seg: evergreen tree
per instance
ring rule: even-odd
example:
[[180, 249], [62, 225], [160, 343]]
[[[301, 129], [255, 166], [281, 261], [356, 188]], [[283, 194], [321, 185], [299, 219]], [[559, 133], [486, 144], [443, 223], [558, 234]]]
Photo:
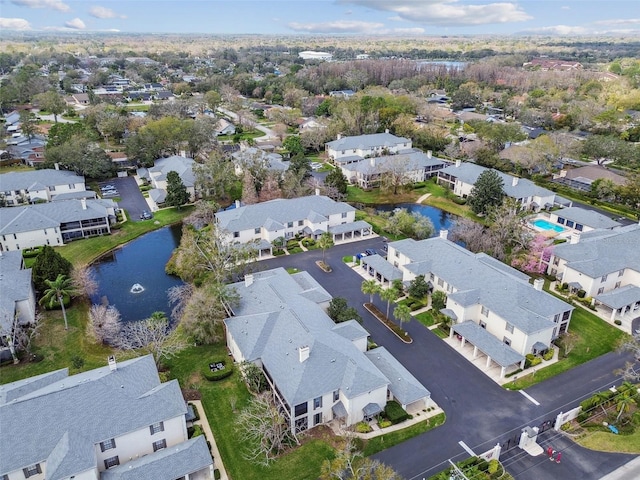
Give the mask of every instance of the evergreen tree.
[[46, 283], [47, 280], [54, 280], [60, 275], [69, 276], [73, 267], [70, 262], [49, 246], [44, 246], [42, 250], [36, 258], [32, 270], [32, 276], [35, 288], [40, 292], [44, 292], [48, 287]]
[[337, 169], [332, 169], [332, 171], [328, 173], [324, 181], [325, 185], [333, 187], [341, 194], [347, 194], [347, 179], [340, 169], [336, 168]]
[[503, 181], [497, 171], [493, 170], [487, 170], [481, 173], [473, 187], [468, 198], [468, 203], [475, 214], [486, 214], [490, 207], [495, 207], [501, 204], [505, 194], [503, 187]]
[[167, 175], [167, 193], [165, 201], [167, 205], [176, 207], [180, 210], [180, 207], [188, 202], [190, 198], [189, 194], [178, 173], [174, 171], [170, 171]]

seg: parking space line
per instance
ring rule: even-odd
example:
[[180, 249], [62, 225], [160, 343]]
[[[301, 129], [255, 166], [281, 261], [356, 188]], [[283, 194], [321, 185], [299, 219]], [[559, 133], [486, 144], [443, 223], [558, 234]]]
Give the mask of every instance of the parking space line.
[[519, 391], [522, 395], [533, 403], [537, 406], [538, 406], [541, 404], [523, 390], [519, 390]]
[[461, 441], [458, 442], [460, 445], [470, 456], [475, 457], [476, 455], [473, 451], [469, 446], [467, 446], [465, 442], [461, 440]]

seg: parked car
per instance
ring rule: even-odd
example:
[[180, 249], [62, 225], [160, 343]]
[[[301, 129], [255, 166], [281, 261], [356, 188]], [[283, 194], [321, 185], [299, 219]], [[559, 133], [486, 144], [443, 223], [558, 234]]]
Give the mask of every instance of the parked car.
[[366, 249], [365, 251], [368, 256], [375, 255], [378, 253], [373, 249]]
[[100, 187], [100, 188], [102, 191], [109, 190], [114, 190], [116, 189], [114, 185], [108, 184]]
[[117, 190], [107, 190], [102, 192], [102, 196], [105, 197], [112, 196], [116, 196], [119, 194]]
[[140, 219], [145, 220], [151, 219], [153, 218], [153, 214], [152, 216], [151, 212], [144, 210], [140, 215]]

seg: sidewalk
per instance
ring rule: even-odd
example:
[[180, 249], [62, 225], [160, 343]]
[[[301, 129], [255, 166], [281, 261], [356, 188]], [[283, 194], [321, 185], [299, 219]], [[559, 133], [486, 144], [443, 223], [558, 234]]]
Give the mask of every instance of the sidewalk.
[[199, 420], [193, 422], [194, 425], [200, 425], [204, 431], [206, 439], [210, 442], [211, 445], [212, 455], [214, 459], [214, 468], [218, 469], [220, 473], [220, 480], [228, 480], [229, 478], [224, 467], [217, 445], [201, 402], [200, 400], [190, 400], [189, 402], [195, 406], [198, 412]]
[[635, 459], [622, 466], [605, 476], [600, 479], [602, 480], [623, 480], [636, 479], [640, 478], [640, 457]]

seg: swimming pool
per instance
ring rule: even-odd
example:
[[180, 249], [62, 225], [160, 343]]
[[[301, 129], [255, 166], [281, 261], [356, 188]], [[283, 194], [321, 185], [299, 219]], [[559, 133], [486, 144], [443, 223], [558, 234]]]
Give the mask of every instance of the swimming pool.
[[554, 224], [551, 223], [546, 220], [542, 219], [536, 219], [532, 224], [536, 227], [542, 230], [548, 231], [551, 230], [557, 232], [561, 232], [565, 230], [564, 228], [558, 225]]

